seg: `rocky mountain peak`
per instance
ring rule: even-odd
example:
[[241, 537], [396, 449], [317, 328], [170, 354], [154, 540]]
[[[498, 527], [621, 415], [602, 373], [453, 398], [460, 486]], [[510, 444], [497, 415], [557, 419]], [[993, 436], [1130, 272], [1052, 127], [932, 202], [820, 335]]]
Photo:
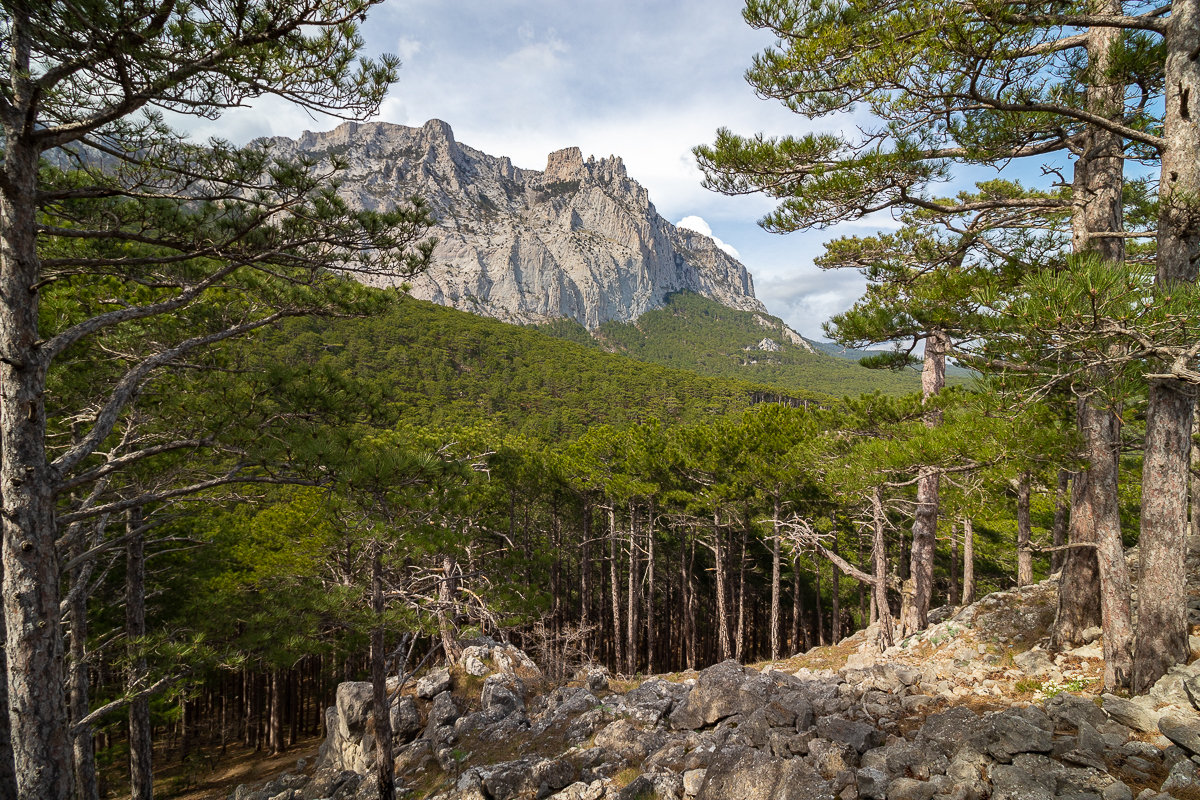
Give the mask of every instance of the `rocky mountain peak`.
[[272, 143], [281, 154], [337, 155], [350, 161], [339, 192], [355, 207], [383, 210], [417, 194], [429, 202], [438, 220], [434, 268], [411, 282], [413, 296], [511, 322], [536, 323], [566, 317], [593, 329], [610, 320], [629, 321], [663, 304], [668, 294], [690, 290], [738, 310], [766, 311], [754, 296], [752, 279], [745, 267], [704, 235], [677, 228], [657, 213], [645, 188], [629, 176], [621, 157], [585, 158], [579, 147], [568, 147], [548, 154], [545, 171], [517, 168], [509, 157], [488, 155], [456, 140], [449, 123], [434, 119], [417, 128], [385, 123], [344, 123], [330, 132], [306, 132], [295, 140], [276, 138]]

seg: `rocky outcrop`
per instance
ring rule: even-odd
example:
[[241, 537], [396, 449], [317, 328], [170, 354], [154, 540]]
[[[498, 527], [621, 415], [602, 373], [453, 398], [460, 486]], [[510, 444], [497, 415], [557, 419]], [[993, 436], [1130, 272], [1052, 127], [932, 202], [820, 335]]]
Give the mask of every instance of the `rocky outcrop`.
[[747, 269], [704, 234], [675, 227], [657, 213], [644, 188], [629, 176], [620, 157], [586, 160], [577, 146], [550, 153], [544, 171], [516, 168], [508, 158], [491, 156], [456, 141], [448, 124], [433, 119], [418, 129], [385, 123], [347, 123], [324, 133], [305, 132], [298, 140], [270, 139], [274, 152], [286, 157], [301, 153], [327, 161], [335, 156], [349, 161], [339, 191], [354, 207], [383, 210], [417, 194], [430, 204], [438, 220], [434, 267], [411, 282], [413, 296], [510, 322], [537, 323], [567, 316], [592, 329], [609, 320], [632, 321], [648, 310], [661, 307], [667, 294], [683, 290], [699, 293], [732, 308], [762, 312]]
[[[1101, 692], [1096, 642], [1053, 655], [1040, 649], [1049, 610], [1057, 603], [1053, 580], [989, 596], [968, 608], [935, 610], [931, 627], [880, 654], [869, 628], [814, 656], [827, 664], [837, 652], [845, 666], [812, 670], [791, 659], [754, 669], [730, 660], [675, 680], [655, 676], [631, 687], [597, 670], [584, 670], [568, 685], [537, 692], [541, 677], [523, 652], [485, 640], [466, 648], [449, 676], [451, 687], [427, 699], [405, 692], [393, 703], [392, 720], [403, 732], [395, 760], [398, 779], [411, 797], [441, 800], [792, 800], [1194, 800], [1200, 797], [1200, 661], [1176, 666], [1145, 697], [1123, 698]], [[369, 685], [343, 683], [327, 716], [328, 737], [314, 770], [277, 779], [263, 788], [240, 787], [233, 800], [372, 800]], [[446, 675], [434, 671], [424, 683], [426, 694], [444, 686]]]

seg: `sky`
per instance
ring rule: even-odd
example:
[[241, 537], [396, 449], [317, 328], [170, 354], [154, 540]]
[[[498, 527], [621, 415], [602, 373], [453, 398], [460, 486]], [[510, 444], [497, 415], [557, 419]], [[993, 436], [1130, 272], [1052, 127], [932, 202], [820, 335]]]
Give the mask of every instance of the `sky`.
[[[852, 304], [864, 287], [855, 271], [824, 272], [812, 265], [824, 242], [839, 235], [864, 235], [895, 224], [888, 214], [829, 230], [812, 230], [783, 235], [766, 233], [756, 223], [774, 204], [763, 196], [726, 197], [704, 189], [690, 149], [712, 141], [719, 126], [741, 133], [800, 134], [813, 130], [836, 130], [855, 121], [846, 117], [807, 121], [775, 102], [757, 98], [743, 76], [754, 55], [772, 44], [770, 35], [745, 25], [739, 0], [388, 0], [373, 9], [362, 27], [369, 54], [392, 52], [402, 59], [400, 77], [375, 119], [417, 127], [433, 117], [449, 122], [458, 141], [490, 154], [509, 156], [518, 167], [543, 170], [548, 152], [578, 145], [586, 156], [621, 155], [631, 176], [645, 186], [658, 211], [669, 220], [709, 234], [737, 253], [753, 276], [756, 294], [769, 311], [809, 338], [824, 338], [820, 323]], [[218, 135], [238, 143], [266, 135], [296, 136], [305, 130], [329, 130], [339, 122], [271, 101], [234, 111], [214, 123], [190, 123], [194, 135]]]

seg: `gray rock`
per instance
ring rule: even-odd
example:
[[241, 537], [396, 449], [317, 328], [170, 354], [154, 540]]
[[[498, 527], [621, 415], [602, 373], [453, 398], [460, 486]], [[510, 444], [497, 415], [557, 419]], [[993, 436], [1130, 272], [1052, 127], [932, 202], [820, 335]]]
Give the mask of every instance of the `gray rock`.
[[999, 764], [994, 767], [991, 774], [992, 784], [991, 800], [1055, 800], [1055, 782], [1052, 775], [1032, 774], [1021, 768], [1013, 765]]
[[677, 729], [695, 729], [710, 725], [735, 714], [749, 715], [756, 709], [765, 705], [770, 684], [769, 679], [759, 673], [747, 670], [735, 661], [728, 660], [701, 671], [696, 682], [683, 701], [670, 713], [670, 724]]
[[821, 738], [814, 738], [808, 744], [808, 759], [820, 775], [826, 779], [832, 779], [841, 772], [856, 769], [859, 765], [859, 757], [857, 751], [850, 745]]
[[427, 726], [436, 728], [453, 724], [459, 718], [460, 712], [450, 692], [443, 692], [434, 697], [428, 713]]
[[1133, 795], [1131, 789], [1124, 783], [1120, 781], [1115, 781], [1104, 789], [1101, 793], [1102, 800], [1133, 800]]
[[885, 772], [874, 767], [861, 767], [856, 774], [856, 782], [858, 795], [861, 800], [886, 800], [887, 794], [887, 787], [890, 781], [889, 775]]
[[885, 740], [884, 734], [874, 727], [865, 723], [852, 721], [834, 717], [827, 717], [818, 721], [816, 728], [818, 735], [828, 739], [850, 745], [860, 754], [883, 744]]
[[367, 717], [370, 713], [373, 700], [372, 684], [368, 682], [344, 682], [337, 687], [335, 704], [340, 732], [345, 739], [361, 737]]
[[657, 772], [641, 774], [616, 795], [616, 800], [677, 800], [683, 792], [683, 784], [681, 776], [668, 772]]
[[1063, 692], [1045, 700], [1044, 707], [1046, 714], [1056, 723], [1068, 725], [1075, 728], [1079, 728], [1081, 722], [1085, 721], [1094, 728], [1098, 728], [1108, 721], [1108, 717], [1102, 709], [1089, 699]]
[[652, 753], [661, 748], [666, 738], [662, 731], [644, 731], [636, 727], [631, 720], [622, 718], [611, 723], [596, 733], [594, 739], [594, 744], [612, 754], [612, 758], [633, 764], [640, 763]]
[[775, 759], [759, 750], [737, 747], [726, 747], [717, 752], [707, 770], [704, 781], [698, 796], [699, 800], [814, 800], [834, 800], [836, 795], [830, 782], [823, 779], [800, 759]]
[[518, 711], [523, 711], [525, 707], [523, 698], [524, 688], [520, 681], [510, 674], [494, 674], [486, 678], [481, 693], [481, 703], [484, 711], [495, 712], [502, 718]]
[[[734, 308], [761, 313], [765, 308], [753, 297], [747, 269], [706, 235], [673, 226], [656, 212], [644, 187], [629, 177], [621, 158], [585, 159], [577, 146], [549, 154], [544, 171], [516, 168], [508, 157], [494, 157], [457, 143], [448, 124], [434, 119], [419, 128], [380, 123], [348, 123], [325, 133], [306, 133], [297, 140], [273, 139], [281, 159], [307, 152], [318, 156], [337, 148], [350, 162], [340, 192], [354, 209], [387, 210], [413, 194], [426, 198], [436, 219], [438, 243], [431, 270], [411, 280], [412, 296], [526, 325], [565, 315], [593, 330], [609, 319], [631, 320], [662, 304], [667, 293], [691, 290]], [[801, 338], [786, 328], [770, 335], [796, 343]]]
[[1154, 711], [1146, 700], [1142, 698], [1131, 700], [1119, 697], [1112, 694], [1106, 693], [1101, 696], [1104, 711], [1116, 721], [1128, 727], [1141, 732], [1151, 733], [1158, 731], [1158, 719], [1161, 715]]
[[416, 693], [418, 697], [428, 700], [450, 689], [451, 683], [450, 672], [446, 669], [437, 669], [416, 682]]
[[887, 800], [930, 800], [936, 792], [936, 786], [924, 781], [901, 777], [892, 781], [887, 790]]
[[551, 796], [548, 800], [599, 800], [605, 796], [605, 789], [602, 781], [597, 779], [589, 783], [581, 781], [574, 783]]
[[603, 691], [608, 688], [608, 675], [606, 670], [600, 669], [593, 669], [588, 672], [586, 678], [587, 688], [594, 693]]
[[394, 741], [398, 744], [404, 744], [411, 741], [419, 735], [422, 729], [419, 713], [415, 702], [411, 696], [406, 695], [396, 699], [389, 710], [389, 717]]
[[481, 659], [474, 655], [466, 655], [463, 660], [463, 669], [470, 675], [477, 677], [482, 677], [487, 675], [491, 671]]
[[687, 686], [668, 682], [659, 678], [650, 678], [638, 687], [625, 695], [625, 709], [635, 719], [643, 724], [654, 725], [669, 715], [674, 707], [690, 694]]
[[984, 717], [979, 731], [971, 737], [971, 743], [974, 748], [990, 755], [1000, 762], [1010, 762], [1015, 755], [1022, 753], [1049, 753], [1053, 747], [1053, 739], [1052, 732], [1032, 724], [1016, 713], [1006, 711], [990, 714]]
[[1188, 717], [1178, 714], [1168, 714], [1160, 718], [1158, 722], [1159, 731], [1174, 743], [1193, 755], [1200, 755], [1200, 720], [1195, 717]]
[[966, 746], [977, 732], [981, 723], [979, 716], [966, 707], [956, 706], [944, 712], [930, 715], [919, 731], [918, 738], [936, 746], [949, 758]]
[[1167, 778], [1161, 786], [1161, 791], [1181, 800], [1191, 800], [1195, 798], [1200, 798], [1200, 769], [1195, 762], [1187, 760], [1179, 762], [1172, 767]]
[[698, 795], [701, 789], [707, 770], [702, 768], [687, 771], [682, 774], [684, 794], [689, 797], [693, 797]]

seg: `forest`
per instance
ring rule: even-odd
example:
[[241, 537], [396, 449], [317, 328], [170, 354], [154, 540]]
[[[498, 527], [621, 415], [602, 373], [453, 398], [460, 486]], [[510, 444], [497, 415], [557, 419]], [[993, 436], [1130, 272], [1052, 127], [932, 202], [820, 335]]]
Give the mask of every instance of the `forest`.
[[[606, 327], [593, 343], [568, 325], [524, 330], [435, 308], [359, 281], [407, 281], [430, 266], [435, 222], [419, 197], [385, 211], [351, 208], [336, 192], [341, 162], [279, 161], [266, 143], [193, 142], [170, 125], [177, 115], [211, 118], [265, 96], [359, 120], [375, 115], [400, 66], [394, 56], [365, 57], [358, 27], [376, 0], [180, 3], [94, 1], [82, 15], [73, 3], [3, 3], [0, 32], [10, 57], [0, 84], [0, 514], [4, 644], [0, 701], [0, 798], [151, 798], [155, 757], [236, 743], [276, 753], [320, 729], [339, 680], [372, 681], [382, 797], [391, 800], [386, 680], [455, 654], [480, 635], [519, 643], [556, 679], [591, 664], [628, 676], [779, 658], [867, 627], [882, 650], [926, 627], [934, 608], [1060, 573], [1053, 646], [1068, 647], [1101, 626], [1107, 690], [1141, 693], [1189, 653], [1184, 559], [1194, 492], [1195, 387], [1200, 381], [1200, 209], [1200, 2], [990, 1], [747, 0], [745, 22], [775, 37], [746, 73], [754, 91], [808, 120], [865, 109], [871, 121], [836, 132], [776, 137], [723, 130], [694, 153], [709, 189], [776, 200], [762, 226], [784, 234], [893, 211], [903, 224], [892, 232], [831, 240], [817, 265], [861, 272], [867, 293], [826, 327], [842, 345], [893, 347], [869, 360], [887, 391], [837, 398], [792, 355], [749, 374], [728, 358], [729, 316], [684, 296], [636, 328]], [[939, 194], [957, 170], [1029, 162], [1024, 183], [998, 176], [947, 198]], [[1125, 554], [1139, 547], [1137, 616]], [[978, 376], [946, 384], [948, 358]], [[690, 351], [662, 344], [686, 335]]]

